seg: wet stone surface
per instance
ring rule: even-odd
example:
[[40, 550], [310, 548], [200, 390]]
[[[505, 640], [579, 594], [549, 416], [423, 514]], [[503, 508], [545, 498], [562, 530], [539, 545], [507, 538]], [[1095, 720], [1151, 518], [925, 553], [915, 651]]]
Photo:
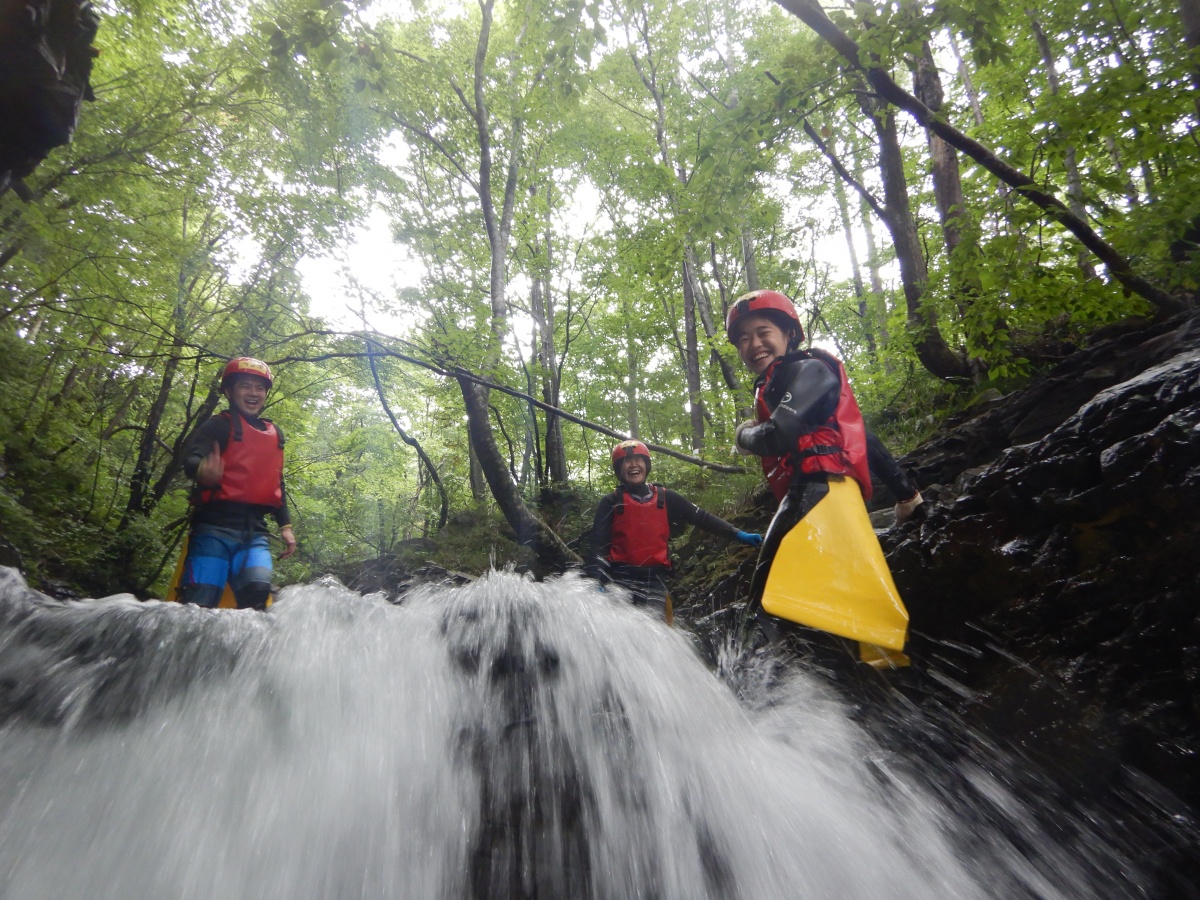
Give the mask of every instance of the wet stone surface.
[[[896, 581], [909, 605], [917, 656], [949, 640], [978, 645], [982, 631], [1006, 654], [987, 653], [966, 663], [960, 678], [981, 695], [964, 709], [997, 727], [1006, 725], [1004, 710], [1033, 708], [1038, 702], [1012, 673], [1021, 667], [1035, 673], [1072, 702], [1052, 704], [1047, 729], [1065, 734], [1085, 729], [1080, 741], [1110, 748], [1118, 760], [1150, 774], [1193, 806], [1200, 802], [1200, 667], [1200, 327], [1192, 316], [1137, 341], [1127, 337], [1086, 352], [1045, 379], [1067, 390], [1096, 386], [1118, 373], [1127, 377], [1090, 395], [1076, 393], [1077, 408], [1035, 442], [991, 449], [996, 457], [956, 495], [945, 493], [918, 520], [887, 532], [882, 538]], [[912, 453], [904, 462], [915, 471], [953, 473], [950, 435]], [[981, 418], [1009, 421], [1047, 391], [1040, 383], [1021, 394], [995, 402]], [[963, 468], [989, 453], [976, 440], [959, 442]], [[1105, 379], [1096, 380], [1095, 357], [1108, 355]], [[978, 435], [978, 423], [968, 420], [959, 427]], [[1055, 409], [1066, 410], [1061, 395]]]

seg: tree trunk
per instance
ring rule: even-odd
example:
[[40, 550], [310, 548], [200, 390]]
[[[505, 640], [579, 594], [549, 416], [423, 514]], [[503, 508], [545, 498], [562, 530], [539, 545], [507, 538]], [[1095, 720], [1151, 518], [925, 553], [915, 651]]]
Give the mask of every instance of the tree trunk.
[[577, 564], [582, 561], [546, 524], [530, 511], [524, 502], [496, 442], [489, 421], [488, 390], [461, 377], [458, 381], [467, 411], [470, 440], [480, 467], [492, 494], [520, 544], [532, 548], [543, 568], [561, 569], [572, 563]]
[[1185, 45], [1192, 54], [1192, 77], [1196, 95], [1195, 100], [1197, 115], [1200, 116], [1200, 0], [1179, 0], [1180, 17], [1183, 28]]
[[118, 534], [125, 531], [136, 516], [146, 517], [153, 509], [150, 488], [154, 456], [158, 446], [158, 433], [174, 382], [174, 378], [186, 340], [186, 322], [185, 318], [189, 286], [188, 267], [186, 261], [182, 261], [178, 281], [178, 292], [173, 317], [170, 351], [162, 368], [162, 375], [158, 392], [145, 421], [130, 482], [130, 491], [125, 510], [117, 529]]
[[696, 300], [691, 266], [685, 257], [682, 268], [685, 336], [685, 347], [686, 375], [691, 431], [691, 445], [693, 450], [701, 450], [704, 444], [704, 426], [703, 405], [698, 348]]
[[[733, 391], [739, 390], [739, 381], [732, 365], [713, 346], [714, 339], [724, 340], [724, 320], [718, 325], [714, 321], [712, 304], [705, 286], [698, 277], [700, 267], [692, 247], [687, 249], [687, 257], [692, 278], [693, 292], [696, 299], [701, 324], [711, 349], [709, 355], [710, 361], [716, 365], [727, 388]], [[723, 287], [714, 251], [712, 258], [715, 280]]]
[[622, 319], [625, 331], [626, 369], [627, 375], [624, 386], [627, 426], [630, 437], [636, 439], [640, 438], [640, 428], [638, 404], [638, 387], [640, 383], [640, 369], [636, 342], [632, 325], [635, 320], [627, 298], [622, 296]]
[[834, 195], [838, 208], [851, 269], [854, 290], [857, 301], [860, 324], [869, 353], [873, 358], [877, 352], [877, 346], [873, 329], [860, 265], [855, 244], [848, 201], [842, 178], [834, 177], [833, 182]]
[[743, 230], [741, 241], [747, 287], [749, 291], [760, 290], [760, 285], [756, 260], [756, 250], [752, 236]]
[[928, 271], [916, 224], [911, 213], [903, 162], [894, 112], [890, 107], [882, 110], [864, 109], [874, 122], [879, 145], [881, 178], [884, 189], [884, 220], [891, 235], [897, 258], [907, 310], [907, 325], [912, 337], [916, 353], [923, 366], [936, 377], [947, 379], [969, 377], [970, 373], [964, 357], [953, 352], [946, 343], [938, 326], [936, 309], [925, 301]]
[[[889, 339], [889, 306], [883, 285], [879, 262], [879, 252], [874, 230], [872, 211], [864, 196], [859, 195], [859, 215], [866, 241], [866, 263], [870, 287], [871, 300], [867, 307], [876, 307], [874, 318], [874, 330], [878, 347], [887, 346]], [[856, 143], [852, 145], [853, 171], [854, 180], [862, 184], [863, 173], [859, 147]]]
[[[532, 287], [533, 316], [537, 333], [537, 357], [543, 402], [557, 408], [559, 404], [560, 380], [555, 339], [555, 306], [551, 286], [551, 274], [553, 270], [553, 246], [551, 234], [548, 228], [543, 239], [545, 258], [545, 278], [535, 278]], [[552, 413], [546, 413], [545, 439], [546, 471], [550, 484], [562, 484], [567, 482], [567, 468], [561, 418]], [[552, 185], [547, 186], [547, 208], [553, 208]]]
[[[470, 413], [468, 409], [468, 451], [469, 483], [473, 501], [477, 504], [482, 504], [487, 496], [487, 485], [481, 465], [477, 449], [473, 439], [470, 422]], [[490, 424], [486, 427], [490, 429]]]
[[[486, 376], [491, 376], [500, 357], [507, 332], [507, 261], [518, 177], [524, 158], [524, 120], [514, 116], [505, 146], [508, 158], [501, 204], [498, 212], [493, 191], [493, 122], [488, 108], [487, 89], [489, 75], [486, 70], [494, 0], [480, 2], [481, 19], [473, 72], [473, 103], [468, 108], [474, 119], [479, 156], [477, 193], [490, 249], [489, 283], [491, 314], [489, 344], [485, 349], [481, 371]], [[504, 516], [521, 543], [533, 548], [541, 565], [560, 568], [570, 562], [579, 562], [578, 558], [525, 504], [498, 449], [490, 422], [488, 390], [460, 377], [459, 382], [468, 419], [468, 431], [473, 458]], [[472, 490], [482, 492], [472, 465]]]
[[[976, 313], [983, 287], [972, 261], [979, 256], [977, 233], [966, 211], [957, 154], [947, 142], [932, 132], [926, 131], [931, 163], [931, 175], [949, 268], [950, 287], [957, 304], [969, 347], [987, 351], [1007, 345], [1008, 326], [1002, 317], [989, 311], [980, 315]], [[922, 46], [922, 54], [913, 68], [914, 94], [936, 114], [941, 114], [944, 102], [944, 94], [938, 69], [927, 40]], [[976, 360], [970, 360], [976, 369], [980, 368]]]
[[984, 121], [983, 114], [978, 92], [974, 85], [971, 74], [959, 49], [957, 42], [951, 32], [949, 39], [949, 43], [957, 64], [958, 75], [961, 80], [971, 108], [974, 121], [977, 126], [981, 126]]
[[[438, 490], [440, 502], [440, 511], [437, 529], [439, 531], [445, 526], [448, 519], [449, 499], [435, 464], [418, 441], [406, 432], [393, 412], [386, 397], [375, 354], [371, 352], [371, 346], [369, 341], [367, 345], [369, 367], [380, 402], [394, 429], [402, 440], [416, 451], [420, 462]], [[413, 500], [414, 506], [425, 483], [421, 475], [422, 468], [418, 465], [418, 490]]]
[[[952, 256], [961, 243], [966, 222], [963, 194], [956, 153], [944, 140], [935, 134], [927, 131], [927, 143], [930, 151], [931, 169], [935, 200], [941, 222], [947, 254]], [[943, 107], [944, 93], [929, 43], [925, 41], [922, 45], [922, 54], [913, 67], [914, 95], [935, 113], [939, 113]]]

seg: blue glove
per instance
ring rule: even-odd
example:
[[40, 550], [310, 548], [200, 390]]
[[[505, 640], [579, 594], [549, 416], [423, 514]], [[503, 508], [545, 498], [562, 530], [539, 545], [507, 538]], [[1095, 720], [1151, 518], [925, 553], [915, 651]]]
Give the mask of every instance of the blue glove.
[[735, 537], [740, 542], [744, 544], [756, 547], [761, 546], [763, 539], [761, 534], [742, 531], [738, 531]]

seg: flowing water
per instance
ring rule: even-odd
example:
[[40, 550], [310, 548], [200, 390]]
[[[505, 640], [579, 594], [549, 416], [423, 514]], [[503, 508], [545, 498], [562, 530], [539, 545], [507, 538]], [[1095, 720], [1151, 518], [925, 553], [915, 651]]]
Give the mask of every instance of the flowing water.
[[[395, 605], [327, 583], [285, 589], [270, 613], [206, 610], [121, 597], [59, 604], [31, 594], [12, 570], [0, 570], [0, 899], [246, 898], [620, 898], [919, 898], [1144, 896], [1137, 871], [1096, 824], [1095, 831], [1053, 836], [1003, 773], [979, 767], [933, 778], [919, 771], [923, 746], [885, 747], [865, 731], [822, 676], [802, 670], [756, 689], [754, 658], [727, 657], [722, 677], [706, 667], [687, 636], [571, 576], [542, 583], [498, 573], [464, 587], [424, 587]], [[974, 786], [969, 793], [935, 788], [943, 776]]]

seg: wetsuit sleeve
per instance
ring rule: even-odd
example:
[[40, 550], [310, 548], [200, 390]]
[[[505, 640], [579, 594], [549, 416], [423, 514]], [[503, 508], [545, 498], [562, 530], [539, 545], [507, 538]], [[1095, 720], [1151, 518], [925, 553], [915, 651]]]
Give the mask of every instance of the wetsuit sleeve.
[[741, 430], [737, 439], [739, 446], [759, 456], [780, 456], [795, 448], [799, 437], [823, 424], [835, 410], [840, 388], [839, 377], [821, 360], [809, 358], [795, 361], [776, 377], [782, 376], [783, 391], [770, 390], [781, 398], [767, 421]]
[[694, 525], [712, 533], [732, 538], [736, 537], [739, 529], [723, 519], [702, 509], [679, 494], [668, 489], [666, 493], [666, 508], [672, 538], [683, 524]]
[[188, 478], [194, 479], [197, 471], [204, 458], [209, 453], [214, 442], [218, 443], [224, 452], [229, 440], [229, 419], [224, 416], [218, 415], [210, 418], [194, 431], [185, 443], [183, 467]]
[[889, 450], [875, 434], [868, 430], [866, 436], [869, 471], [883, 482], [898, 503], [910, 500], [917, 494], [918, 488], [903, 470]]
[[611, 529], [614, 505], [614, 498], [610, 495], [601, 499], [596, 508], [590, 539], [590, 554], [586, 569], [587, 574], [605, 583], [609, 580], [607, 573], [607, 559], [611, 545]]

